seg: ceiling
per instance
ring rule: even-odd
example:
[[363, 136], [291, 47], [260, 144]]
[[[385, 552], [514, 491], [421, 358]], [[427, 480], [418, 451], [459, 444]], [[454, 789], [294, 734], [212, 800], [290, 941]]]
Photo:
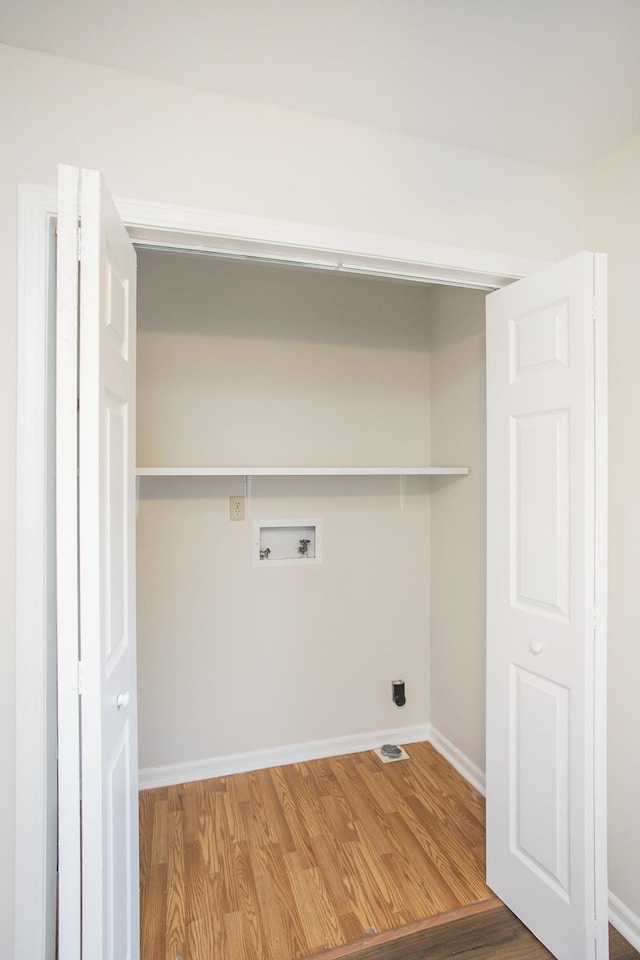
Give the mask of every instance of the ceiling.
[[0, 41], [213, 91], [575, 171], [583, 171], [599, 158], [640, 131], [640, 0], [224, 0], [12, 0], [0, 0]]

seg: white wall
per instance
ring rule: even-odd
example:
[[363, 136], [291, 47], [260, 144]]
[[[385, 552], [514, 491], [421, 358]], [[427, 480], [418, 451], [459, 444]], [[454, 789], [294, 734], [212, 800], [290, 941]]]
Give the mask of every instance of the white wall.
[[[323, 560], [319, 566], [252, 566], [252, 521], [230, 522], [227, 497], [242, 491], [234, 481], [144, 481], [138, 521], [139, 739], [141, 768], [163, 766], [425, 723], [428, 715], [428, 500], [424, 480], [409, 483], [404, 512], [400, 511], [397, 480], [390, 478], [273, 480], [255, 479], [250, 516], [262, 519], [320, 518], [323, 526]], [[391, 701], [391, 679], [405, 677], [409, 702], [400, 710]]]
[[636, 937], [640, 941], [640, 829], [637, 822], [640, 805], [640, 751], [637, 744], [640, 730], [640, 603], [638, 550], [640, 542], [640, 499], [638, 477], [640, 469], [640, 430], [637, 423], [640, 406], [640, 379], [638, 372], [640, 357], [640, 136], [603, 160], [586, 178], [587, 243], [590, 248], [607, 251], [609, 272], [609, 720], [609, 843], [610, 889], [636, 915]]
[[4, 135], [0, 163], [0, 318], [3, 348], [0, 354], [0, 439], [5, 467], [0, 478], [0, 580], [3, 590], [0, 618], [3, 666], [0, 676], [0, 753], [5, 784], [0, 796], [0, 935], [6, 953], [12, 950], [15, 689], [14, 684], [15, 419], [16, 255], [16, 189], [19, 182], [55, 185], [57, 161], [101, 168], [115, 195], [226, 210], [401, 236], [545, 260], [556, 260], [581, 246], [583, 235], [582, 179], [578, 176], [491, 156], [196, 91], [15, 48], [0, 46], [0, 123]]
[[[243, 522], [229, 521], [228, 495], [242, 493], [241, 479], [143, 480], [138, 523], [138, 614], [140, 766], [144, 768], [428, 723], [428, 479], [410, 478], [401, 510], [399, 478], [254, 478], [251, 486], [250, 516]], [[211, 258], [143, 252], [139, 253], [138, 444], [140, 464], [283, 465], [395, 465], [429, 463], [429, 352], [428, 291], [422, 286], [347, 275], [216, 260]], [[252, 519], [294, 519], [310, 517], [322, 520], [323, 564], [303, 567], [252, 566]], [[400, 709], [391, 702], [391, 679], [406, 679], [408, 704]]]
[[7, 46], [1, 48], [0, 73], [3, 95], [3, 129], [12, 131], [11, 148], [3, 153], [4, 176], [46, 184], [55, 183], [55, 163], [61, 161], [102, 169], [113, 193], [120, 196], [205, 207], [412, 238], [545, 260], [556, 260], [579, 247], [583, 229], [581, 179], [577, 175], [291, 111], [212, 94]]
[[430, 615], [431, 645], [430, 673], [431, 693], [431, 724], [483, 771], [485, 767], [486, 511], [485, 321], [485, 295], [476, 291], [439, 287], [431, 293], [431, 452], [433, 464], [458, 463], [471, 466], [469, 477], [459, 478], [445, 477], [432, 480], [431, 509], [431, 606]]
[[429, 446], [427, 290], [421, 285], [321, 271], [252, 264], [199, 255], [139, 252], [138, 461], [140, 465], [188, 464], [193, 465], [389, 465], [428, 462]]

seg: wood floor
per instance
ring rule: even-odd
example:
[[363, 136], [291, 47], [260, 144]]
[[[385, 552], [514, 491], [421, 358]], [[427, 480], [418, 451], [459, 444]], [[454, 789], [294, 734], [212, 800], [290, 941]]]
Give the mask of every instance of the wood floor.
[[142, 960], [297, 960], [493, 897], [484, 883], [484, 800], [428, 743], [409, 745], [410, 760], [385, 764], [372, 752], [320, 760], [143, 792], [140, 796]]
[[[552, 956], [542, 945], [504, 905], [496, 906], [491, 904], [491, 910], [478, 912], [470, 916], [404, 935], [394, 939], [348, 951], [348, 960], [454, 960], [462, 957], [466, 960], [553, 960]], [[640, 960], [640, 956], [617, 931], [610, 927], [610, 960]], [[324, 953], [310, 960], [335, 960], [331, 955]]]

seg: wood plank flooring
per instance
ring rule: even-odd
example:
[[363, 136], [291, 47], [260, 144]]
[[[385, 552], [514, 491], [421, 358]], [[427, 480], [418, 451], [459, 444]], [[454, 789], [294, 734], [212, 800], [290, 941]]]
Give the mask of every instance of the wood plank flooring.
[[484, 799], [427, 743], [407, 746], [411, 759], [385, 764], [372, 752], [309, 762], [142, 792], [140, 798], [141, 908], [142, 960], [296, 960], [493, 897], [484, 882]]
[[[552, 956], [542, 945], [504, 905], [496, 906], [492, 904], [489, 912], [479, 911], [472, 915], [401, 936], [391, 940], [381, 937], [373, 944], [340, 953], [342, 958], [348, 956], [348, 960], [451, 960], [462, 956], [467, 960], [553, 960]], [[610, 927], [610, 960], [640, 960], [640, 956], [617, 931]], [[321, 954], [309, 960], [335, 960], [331, 952]]]

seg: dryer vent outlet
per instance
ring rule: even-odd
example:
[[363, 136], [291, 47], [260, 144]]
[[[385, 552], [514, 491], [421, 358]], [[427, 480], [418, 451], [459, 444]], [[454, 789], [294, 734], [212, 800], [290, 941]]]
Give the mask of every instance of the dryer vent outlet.
[[399, 707], [404, 706], [406, 702], [405, 687], [405, 682], [402, 680], [394, 680], [392, 683], [392, 698], [394, 703]]

